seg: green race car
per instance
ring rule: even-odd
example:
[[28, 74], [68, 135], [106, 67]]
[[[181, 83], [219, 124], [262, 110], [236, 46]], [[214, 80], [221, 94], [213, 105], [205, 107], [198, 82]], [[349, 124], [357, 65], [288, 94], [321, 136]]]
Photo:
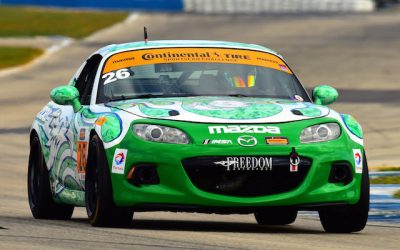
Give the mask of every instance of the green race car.
[[75, 206], [85, 206], [91, 224], [95, 226], [122, 226], [130, 224], [134, 211], [183, 211], [221, 213], [254, 213], [257, 222], [262, 225], [286, 225], [294, 222], [299, 210], [318, 210], [323, 228], [329, 232], [353, 232], [362, 230], [367, 222], [369, 207], [369, 193], [368, 170], [361, 127], [352, 116], [338, 113], [325, 106], [338, 99], [338, 92], [330, 86], [319, 86], [314, 89], [311, 98], [281, 56], [272, 50], [256, 45], [211, 41], [154, 41], [112, 45], [102, 48], [89, 57], [78, 70], [68, 85], [53, 89], [50, 94], [51, 100], [35, 117], [30, 134], [30, 151], [28, 177], [28, 193], [30, 207], [34, 218], [51, 219], [70, 219]]

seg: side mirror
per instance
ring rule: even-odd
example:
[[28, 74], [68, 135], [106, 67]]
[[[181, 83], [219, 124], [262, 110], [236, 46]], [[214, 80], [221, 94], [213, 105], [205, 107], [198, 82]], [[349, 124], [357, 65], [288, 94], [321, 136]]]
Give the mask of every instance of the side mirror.
[[82, 106], [79, 101], [79, 92], [75, 87], [71, 86], [61, 86], [56, 88], [55, 88], [51, 91], [50, 96], [51, 100], [60, 105], [72, 105], [74, 112], [78, 112], [82, 107]]
[[326, 105], [330, 104], [334, 102], [338, 99], [339, 95], [336, 89], [330, 86], [325, 85], [321, 85], [314, 88], [312, 94], [314, 103], [320, 105]]

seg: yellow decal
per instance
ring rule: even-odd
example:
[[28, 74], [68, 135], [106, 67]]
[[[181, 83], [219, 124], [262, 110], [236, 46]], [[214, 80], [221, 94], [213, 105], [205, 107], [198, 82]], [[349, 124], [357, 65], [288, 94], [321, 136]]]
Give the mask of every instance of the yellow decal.
[[[171, 63], [216, 63], [239, 64], [259, 66], [270, 68], [286, 72], [292, 74], [290, 70], [283, 61], [283, 60], [276, 56], [268, 53], [242, 49], [209, 48], [164, 48], [162, 49], [150, 49], [122, 52], [111, 56], [107, 61], [103, 70], [103, 74], [113, 71], [139, 65]], [[251, 86], [251, 81], [249, 85]]]
[[248, 75], [248, 87], [254, 87], [255, 83], [255, 75]]
[[95, 124], [101, 126], [107, 121], [107, 118], [103, 117], [105, 116], [101, 116], [96, 120]]
[[288, 139], [284, 137], [266, 137], [265, 140], [267, 144], [282, 145], [287, 145], [288, 143]]
[[239, 76], [237, 77], [233, 77], [235, 85], [235, 87], [239, 88], [243, 88], [247, 87], [243, 79]]
[[78, 140], [77, 145], [77, 169], [78, 173], [82, 173], [83, 174], [85, 173], [87, 156], [88, 147], [88, 143], [86, 142], [79, 142]]

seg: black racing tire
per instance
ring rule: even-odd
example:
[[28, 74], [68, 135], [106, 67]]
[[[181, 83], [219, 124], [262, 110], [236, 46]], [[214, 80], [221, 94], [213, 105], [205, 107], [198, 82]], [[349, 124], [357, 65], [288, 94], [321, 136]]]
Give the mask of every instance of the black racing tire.
[[102, 142], [98, 136], [94, 135], [90, 141], [89, 150], [89, 155], [86, 168], [85, 187], [85, 198], [87, 214], [91, 225], [97, 227], [127, 227], [132, 223], [133, 212], [131, 208], [120, 207], [115, 204], [113, 198], [111, 178], [106, 156]]
[[324, 208], [319, 211], [320, 220], [323, 227], [326, 232], [339, 233], [349, 233], [361, 231], [365, 228], [368, 219], [369, 207], [370, 189], [368, 167], [367, 160], [365, 154], [363, 156], [364, 163], [363, 166], [363, 170], [361, 184], [361, 190], [360, 197], [359, 201], [355, 204], [342, 207], [332, 208]]
[[73, 213], [74, 206], [65, 204], [59, 204], [54, 201], [50, 188], [49, 175], [48, 171], [42, 151], [39, 139], [35, 134], [31, 141], [28, 168], [28, 176], [27, 180], [29, 205], [33, 216], [37, 219], [49, 219], [66, 220], [70, 219]]
[[286, 225], [294, 223], [297, 217], [297, 213], [298, 213], [297, 209], [293, 208], [279, 208], [269, 207], [254, 213], [255, 217], [256, 220], [259, 225]]

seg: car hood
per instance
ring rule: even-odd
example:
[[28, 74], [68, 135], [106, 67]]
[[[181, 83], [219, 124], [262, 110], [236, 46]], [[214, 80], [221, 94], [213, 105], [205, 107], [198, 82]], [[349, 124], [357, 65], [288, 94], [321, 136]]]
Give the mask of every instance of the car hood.
[[327, 107], [306, 102], [302, 102], [283, 99], [252, 98], [246, 97], [222, 97], [218, 96], [208, 97], [200, 96], [202, 97], [185, 97], [163, 98], [134, 99], [116, 102], [108, 102], [106, 106], [116, 109], [125, 111], [144, 118], [150, 118], [170, 120], [206, 123], [273, 123], [295, 121], [321, 117], [328, 115], [330, 111]]

